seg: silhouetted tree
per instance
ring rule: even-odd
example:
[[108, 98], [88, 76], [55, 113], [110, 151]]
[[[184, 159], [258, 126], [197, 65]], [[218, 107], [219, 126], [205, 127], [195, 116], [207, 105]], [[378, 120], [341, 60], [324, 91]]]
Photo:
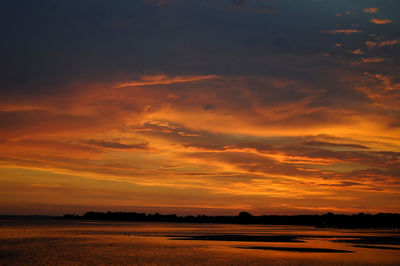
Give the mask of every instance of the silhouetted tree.
[[253, 216], [247, 212], [241, 212], [236, 216], [209, 216], [203, 215], [191, 216], [178, 216], [174, 214], [164, 215], [158, 213], [152, 214], [129, 212], [109, 212], [105, 213], [99, 212], [86, 212], [83, 216], [67, 214], [59, 218], [68, 219], [106, 220], [131, 221], [168, 222], [206, 223], [259, 224], [294, 225], [307, 225], [321, 227], [356, 228], [400, 228], [400, 214], [384, 213], [375, 214], [375, 215], [360, 213], [361, 214], [348, 215], [328, 213], [323, 215], [273, 215]]

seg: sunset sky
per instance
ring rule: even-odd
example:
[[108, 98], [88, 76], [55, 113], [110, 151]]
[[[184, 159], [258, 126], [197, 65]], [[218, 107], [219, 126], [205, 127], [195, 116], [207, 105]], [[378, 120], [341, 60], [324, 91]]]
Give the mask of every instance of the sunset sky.
[[261, 214], [400, 212], [400, 0], [160, 0], [21, 0], [2, 2], [0, 10], [1, 27], [0, 58], [0, 214], [46, 214], [83, 213], [87, 211], [127, 211], [187, 214], [236, 214], [240, 211]]

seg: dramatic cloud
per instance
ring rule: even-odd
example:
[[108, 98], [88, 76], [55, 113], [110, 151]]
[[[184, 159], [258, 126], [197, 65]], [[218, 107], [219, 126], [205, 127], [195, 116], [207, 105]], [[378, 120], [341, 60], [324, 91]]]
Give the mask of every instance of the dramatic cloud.
[[[74, 1], [24, 0], [4, 3], [0, 12], [3, 19], [0, 66], [2, 95], [0, 99], [0, 212], [59, 214], [92, 210], [168, 211], [186, 213], [232, 214], [244, 209], [255, 214], [277, 213], [358, 212], [399, 212], [400, 188], [399, 172], [400, 148], [400, 92], [398, 38], [399, 1], [389, 0], [384, 4], [371, 1], [323, 3], [319, 1], [239, 0], [210, 1], [206, 0]], [[379, 11], [379, 17], [391, 18], [389, 25], [380, 26], [390, 20], [370, 18]]]

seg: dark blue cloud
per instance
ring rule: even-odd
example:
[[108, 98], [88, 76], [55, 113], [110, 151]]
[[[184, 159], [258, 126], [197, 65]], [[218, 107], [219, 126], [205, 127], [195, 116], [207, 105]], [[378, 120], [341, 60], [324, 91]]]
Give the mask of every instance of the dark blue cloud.
[[[380, 8], [380, 15], [398, 21], [399, 16], [392, 10], [399, 7], [398, 1], [336, 1], [332, 3], [314, 0], [304, 1], [193, 1], [131, 1], [125, 0], [111, 1], [80, 1], [52, 0], [24, 1], [4, 2], [1, 9], [2, 39], [0, 54], [1, 87], [8, 92], [38, 92], [55, 90], [69, 80], [89, 80], [112, 81], [139, 74], [164, 73], [173, 75], [196, 74], [243, 75], [272, 75], [287, 78], [297, 78], [309, 80], [324, 73], [324, 70], [339, 66], [337, 60], [320, 58], [320, 53], [330, 53], [335, 56], [344, 56], [347, 50], [361, 47], [372, 33], [382, 35], [387, 39], [394, 38], [398, 23], [383, 26], [373, 24], [368, 21], [371, 14], [362, 13], [362, 8], [376, 6]], [[320, 32], [335, 29], [339, 26], [343, 28], [353, 27], [362, 30], [362, 34], [354, 36], [339, 36]], [[400, 59], [393, 47], [370, 51], [371, 56], [392, 56], [394, 60]], [[275, 12], [254, 12], [259, 8], [267, 8]], [[352, 14], [335, 17], [335, 13], [347, 11]], [[347, 48], [335, 49], [334, 43], [342, 43]], [[242, 7], [238, 9], [232, 9], [232, 5]]]

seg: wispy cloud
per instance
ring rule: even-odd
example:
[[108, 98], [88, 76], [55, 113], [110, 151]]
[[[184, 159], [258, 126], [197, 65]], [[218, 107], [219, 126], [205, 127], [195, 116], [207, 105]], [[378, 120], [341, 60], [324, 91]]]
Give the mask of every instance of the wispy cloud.
[[393, 22], [392, 20], [388, 19], [372, 18], [371, 17], [370, 22], [377, 24], [388, 24]]
[[349, 148], [364, 149], [369, 149], [369, 148], [363, 145], [354, 144], [342, 143], [335, 143], [319, 141], [308, 141], [310, 142], [306, 142], [302, 143], [305, 145], [312, 146], [320, 146], [337, 147]]
[[327, 32], [331, 34], [346, 34], [344, 35], [358, 34], [362, 32], [361, 30], [351, 29], [338, 29], [336, 30], [325, 31], [323, 32]]
[[374, 14], [379, 12], [379, 8], [373, 7], [369, 7], [371, 8], [365, 8], [361, 9], [363, 10], [363, 12], [371, 14]]
[[363, 58], [361, 59], [363, 63], [380, 63], [384, 61], [386, 59], [379, 57], [373, 57], [369, 58]]
[[119, 83], [118, 84], [114, 86], [114, 88], [133, 87], [141, 86], [160, 85], [165, 85], [177, 83], [191, 82], [205, 80], [215, 79], [219, 78], [219, 77], [215, 75], [197, 76], [174, 76], [170, 77], [165, 75], [151, 75], [147, 76], [144, 76], [138, 80]]
[[122, 149], [127, 149], [142, 150], [146, 150], [150, 147], [148, 147], [148, 143], [128, 144], [125, 144], [120, 142], [114, 141], [97, 140], [91, 139], [93, 140], [88, 140], [87, 143], [91, 145], [105, 147], [105, 148]]
[[400, 99], [400, 83], [394, 81], [393, 78], [380, 74], [373, 74], [366, 72], [365, 74], [369, 79], [369, 86], [358, 87], [358, 90], [362, 91], [369, 99], [373, 100], [376, 105], [384, 108], [390, 110], [400, 110], [398, 103]]
[[390, 46], [397, 45], [395, 44], [400, 44], [400, 40], [391, 40], [389, 41], [383, 41], [379, 43], [379, 47]]
[[360, 50], [362, 49], [357, 49], [355, 50], [350, 50], [349, 52], [353, 54], [358, 55], [364, 54], [365, 53]]
[[366, 45], [369, 49], [373, 48], [377, 46], [377, 42], [370, 41], [366, 41], [365, 43]]

